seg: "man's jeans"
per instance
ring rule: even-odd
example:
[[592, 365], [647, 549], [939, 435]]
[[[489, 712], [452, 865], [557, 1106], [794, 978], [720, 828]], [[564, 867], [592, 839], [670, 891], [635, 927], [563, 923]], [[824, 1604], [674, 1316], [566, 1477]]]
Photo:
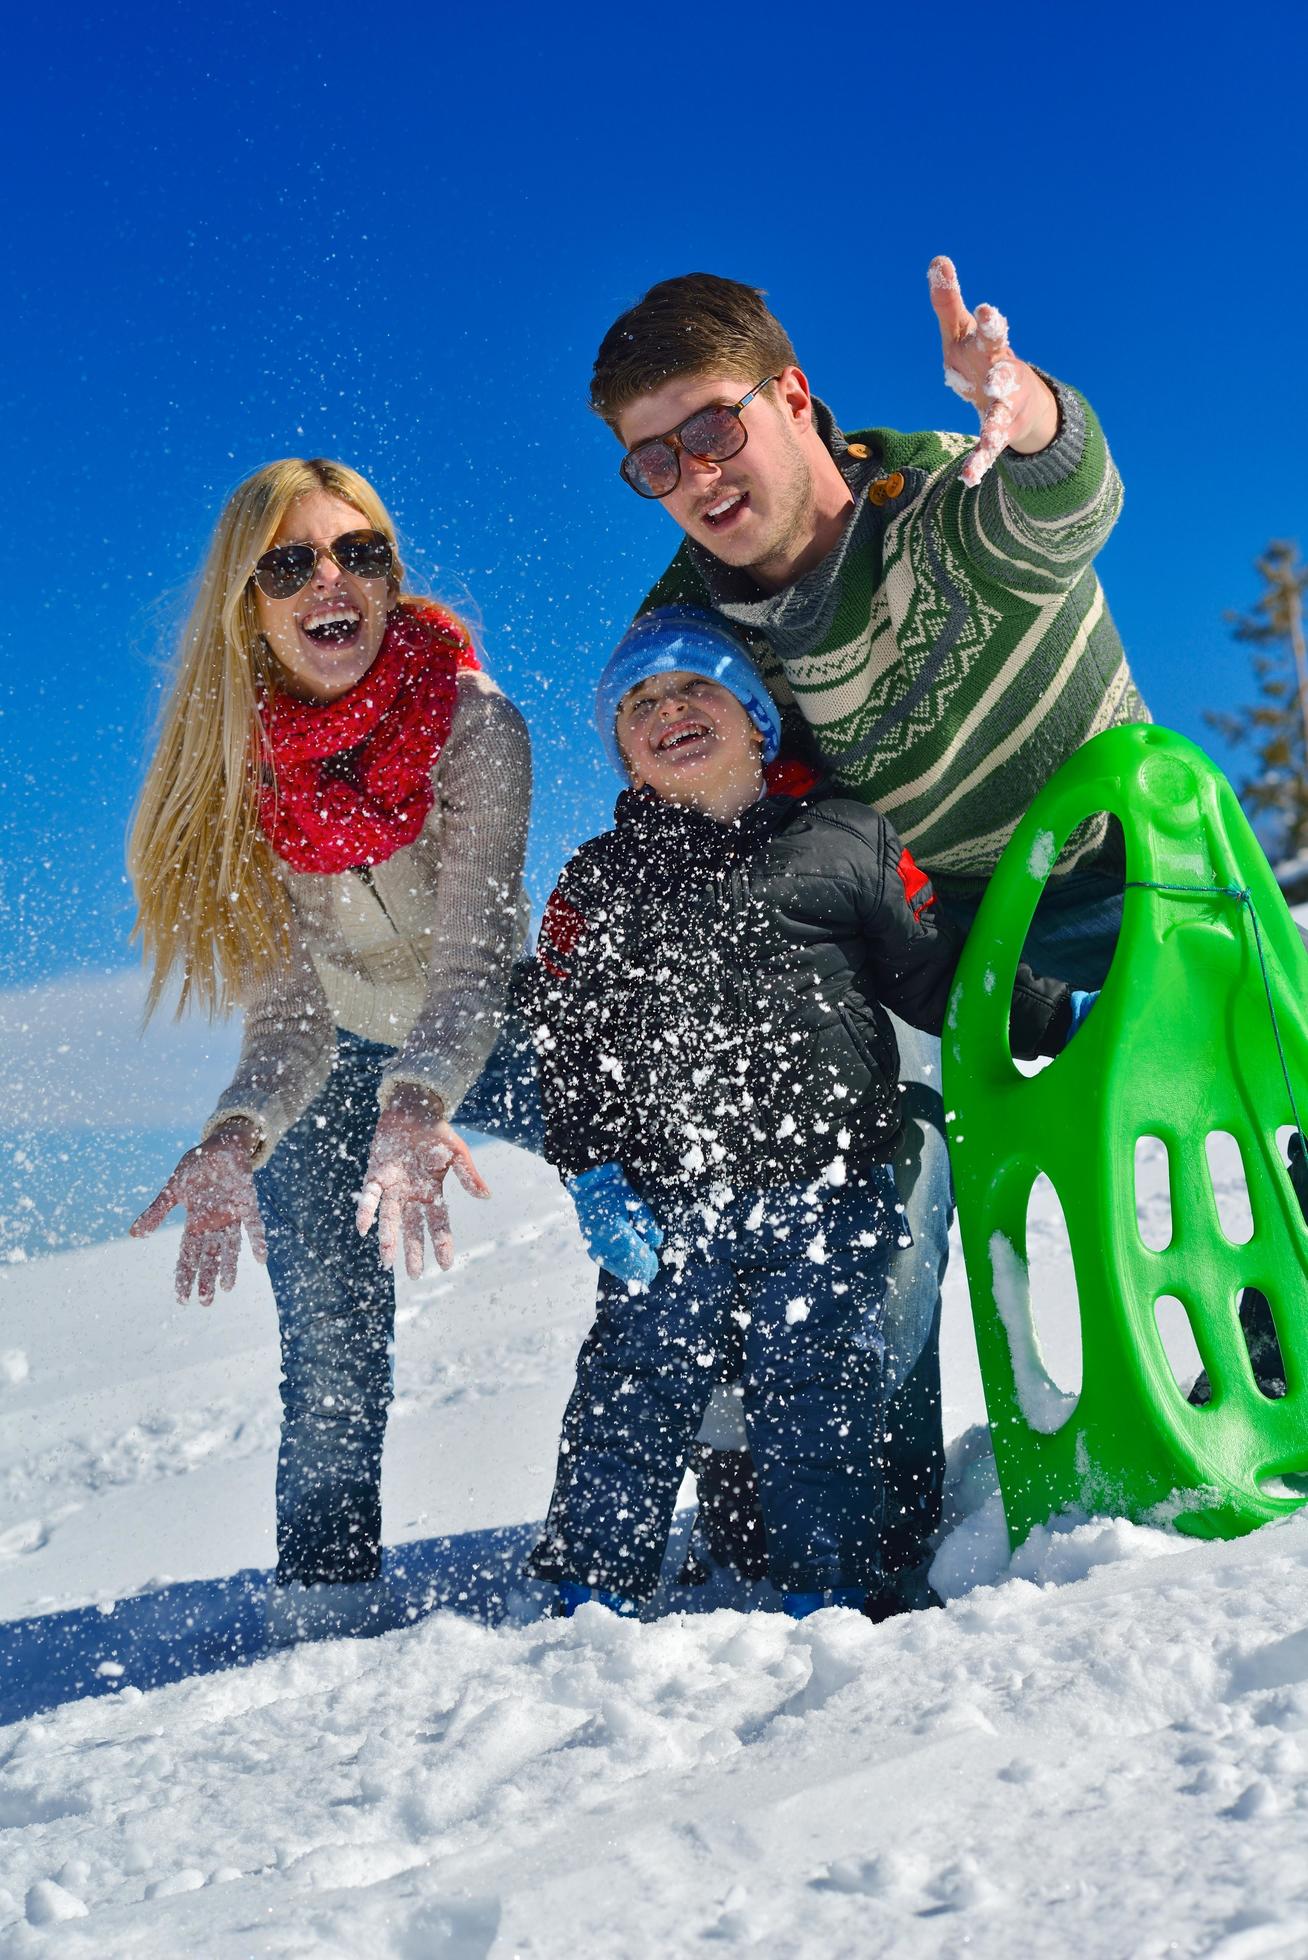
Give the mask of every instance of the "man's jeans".
[[[892, 1389], [904, 1379], [938, 1331], [939, 1291], [946, 1267], [953, 1198], [944, 1128], [939, 1039], [893, 1019], [900, 1050], [905, 1128], [893, 1168], [915, 1244], [896, 1263], [887, 1322], [887, 1374]], [[1123, 888], [1119, 877], [1090, 873], [1051, 883], [1041, 898], [1022, 956], [1035, 971], [1090, 991], [1103, 986], [1121, 927]], [[950, 918], [971, 928], [980, 899], [943, 899]]]
[[[282, 1140], [255, 1180], [268, 1246], [268, 1269], [277, 1305], [281, 1338], [283, 1423], [277, 1473], [278, 1583], [374, 1579], [380, 1571], [382, 1447], [391, 1392], [395, 1296], [393, 1276], [379, 1266], [376, 1232], [360, 1237], [353, 1220], [378, 1114], [377, 1090], [394, 1049], [339, 1030], [336, 1059], [323, 1092]], [[510, 1019], [480, 1078], [456, 1113], [458, 1122], [540, 1153], [544, 1136], [532, 1050], [525, 1028]]]
[[601, 1270], [596, 1319], [579, 1356], [545, 1540], [531, 1559], [534, 1572], [645, 1599], [655, 1590], [685, 1461], [716, 1380], [738, 1378], [746, 1432], [757, 1472], [772, 1581], [784, 1590], [874, 1589], [882, 1576], [886, 1453], [882, 1370], [886, 1274], [903, 1230], [889, 1171], [874, 1167], [847, 1187], [799, 1186], [741, 1195], [712, 1193], [659, 1217], [665, 1231], [660, 1272], [647, 1289], [635, 1290]]
[[[890, 1516], [899, 1529], [900, 1551], [888, 1550], [887, 1563], [915, 1564], [923, 1541], [938, 1524], [944, 1467], [944, 1446], [939, 1373], [940, 1291], [946, 1269], [953, 1199], [940, 1084], [940, 1041], [894, 1020], [900, 1048], [905, 1127], [894, 1169], [914, 1244], [899, 1254], [890, 1278], [886, 1320], [887, 1432], [901, 1438], [902, 1507]], [[1090, 873], [1050, 883], [1041, 899], [1022, 955], [1034, 970], [1090, 991], [1103, 985], [1121, 926], [1123, 889], [1120, 877]], [[949, 899], [948, 915], [970, 928], [981, 900]]]

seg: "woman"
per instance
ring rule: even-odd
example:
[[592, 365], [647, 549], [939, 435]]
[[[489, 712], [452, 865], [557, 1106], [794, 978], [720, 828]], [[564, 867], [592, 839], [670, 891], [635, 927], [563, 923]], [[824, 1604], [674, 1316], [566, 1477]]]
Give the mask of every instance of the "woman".
[[[283, 1425], [277, 1475], [278, 1568], [269, 1610], [274, 1632], [340, 1631], [382, 1622], [380, 1480], [395, 1306], [393, 1264], [402, 1241], [410, 1277], [422, 1273], [425, 1229], [440, 1267], [453, 1260], [442, 1182], [450, 1169], [474, 1196], [490, 1195], [450, 1118], [539, 1147], [540, 1121], [528, 1041], [502, 1024], [510, 967], [526, 930], [521, 878], [530, 791], [530, 750], [524, 720], [480, 669], [466, 628], [445, 609], [406, 595], [393, 525], [371, 485], [341, 464], [287, 458], [260, 469], [233, 492], [216, 530], [131, 837], [129, 859], [139, 907], [137, 930], [153, 969], [150, 1010], [176, 971], [182, 996], [218, 1014], [242, 1006], [245, 1033], [238, 1067], [202, 1136], [131, 1230], [147, 1235], [179, 1204], [188, 1210], [177, 1268], [178, 1300], [233, 1286], [242, 1226], [270, 1272], [281, 1328]], [[364, 1237], [377, 1216], [380, 1259]]]

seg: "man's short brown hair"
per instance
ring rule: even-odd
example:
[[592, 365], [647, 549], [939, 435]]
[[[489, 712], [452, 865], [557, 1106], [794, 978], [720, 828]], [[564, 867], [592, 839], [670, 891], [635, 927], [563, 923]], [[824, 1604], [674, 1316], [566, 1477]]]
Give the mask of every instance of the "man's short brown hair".
[[632, 401], [675, 377], [712, 372], [733, 375], [750, 384], [795, 364], [796, 356], [788, 335], [764, 303], [764, 290], [706, 273], [694, 273], [660, 281], [616, 320], [605, 335], [595, 360], [590, 393], [591, 405], [616, 434], [619, 417]]

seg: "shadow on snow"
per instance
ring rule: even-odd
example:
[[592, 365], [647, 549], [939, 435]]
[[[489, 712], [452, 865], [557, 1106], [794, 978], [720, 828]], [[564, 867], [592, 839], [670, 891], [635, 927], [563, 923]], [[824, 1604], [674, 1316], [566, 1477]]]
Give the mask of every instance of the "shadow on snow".
[[[272, 1652], [265, 1636], [264, 1605], [272, 1574], [249, 1568], [222, 1578], [177, 1583], [108, 1603], [0, 1623], [0, 1725], [24, 1719], [71, 1700], [117, 1692], [129, 1687], [142, 1690], [252, 1662]], [[494, 1625], [508, 1614], [512, 1597], [525, 1591], [520, 1569], [541, 1528], [528, 1524], [411, 1542], [385, 1551], [385, 1570], [404, 1623], [444, 1608]]]
[[[265, 1604], [272, 1573], [251, 1568], [217, 1579], [180, 1582], [94, 1606], [0, 1622], [0, 1726], [23, 1720], [68, 1702], [134, 1689], [141, 1691], [251, 1663], [276, 1651], [265, 1635]], [[493, 1626], [509, 1618], [521, 1623], [545, 1616], [552, 1602], [553, 1589], [523, 1577], [524, 1560], [542, 1532], [537, 1522], [415, 1541], [384, 1550], [384, 1569], [402, 1627], [443, 1609]], [[678, 1511], [665, 1558], [662, 1584], [640, 1616], [650, 1620], [670, 1611], [704, 1613], [722, 1606], [760, 1606], [773, 1611], [780, 1603], [767, 1585], [746, 1587], [722, 1571], [693, 1589], [675, 1584], [694, 1516], [693, 1509]]]

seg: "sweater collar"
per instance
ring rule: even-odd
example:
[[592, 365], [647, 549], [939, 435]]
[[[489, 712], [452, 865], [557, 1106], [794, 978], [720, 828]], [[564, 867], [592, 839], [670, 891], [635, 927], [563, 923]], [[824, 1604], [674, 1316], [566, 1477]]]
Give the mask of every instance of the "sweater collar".
[[708, 594], [711, 604], [744, 631], [762, 634], [783, 661], [822, 642], [833, 620], [846, 562], [882, 520], [880, 512], [867, 501], [866, 490], [884, 468], [881, 448], [873, 436], [858, 443], [865, 454], [854, 454], [828, 405], [813, 397], [814, 424], [850, 488], [854, 501], [839, 537], [826, 557], [795, 583], [775, 593], [763, 593], [748, 573], [725, 565], [697, 541], [687, 539], [683, 548]]

